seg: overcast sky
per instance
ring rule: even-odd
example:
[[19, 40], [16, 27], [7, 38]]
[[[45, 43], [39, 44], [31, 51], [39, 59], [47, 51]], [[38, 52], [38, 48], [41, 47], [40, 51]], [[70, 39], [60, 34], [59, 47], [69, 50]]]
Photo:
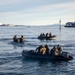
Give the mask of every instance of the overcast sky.
[[16, 24], [21, 25], [19, 24], [26, 25], [47, 25], [59, 23], [60, 18], [61, 19], [61, 23], [64, 24], [69, 21], [72, 22], [70, 21], [75, 21], [75, 0], [0, 0], [0, 23]]

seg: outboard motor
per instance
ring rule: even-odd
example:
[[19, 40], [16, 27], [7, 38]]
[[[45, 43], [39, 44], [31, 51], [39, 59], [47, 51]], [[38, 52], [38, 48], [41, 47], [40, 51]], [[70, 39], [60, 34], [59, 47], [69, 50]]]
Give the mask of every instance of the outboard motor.
[[67, 52], [62, 52], [62, 56], [66, 59], [70, 60], [74, 58], [71, 56], [69, 56], [71, 55]]

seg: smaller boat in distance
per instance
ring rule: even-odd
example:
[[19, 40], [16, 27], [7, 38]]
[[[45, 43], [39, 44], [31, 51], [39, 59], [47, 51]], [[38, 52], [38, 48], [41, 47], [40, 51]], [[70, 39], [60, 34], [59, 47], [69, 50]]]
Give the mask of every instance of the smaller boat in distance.
[[67, 22], [65, 26], [63, 27], [75, 27], [75, 22]]
[[43, 39], [50, 40], [55, 40], [56, 39], [56, 35], [53, 35], [49, 37], [43, 36], [38, 36], [38, 39], [45, 40]]
[[17, 38], [16, 34], [13, 38], [13, 42], [20, 43], [24, 43], [24, 36], [22, 34], [21, 38]]
[[14, 40], [13, 38], [13, 42], [20, 43], [24, 43], [24, 40], [20, 39], [22, 38], [18, 38]]
[[35, 59], [43, 60], [47, 60], [50, 61], [48, 60], [55, 61], [63, 61], [72, 60], [74, 58], [67, 52], [62, 52], [61, 55], [55, 56], [51, 54], [44, 54], [46, 55], [39, 54], [33, 50], [27, 51], [28, 50], [23, 50], [22, 52], [22, 56], [28, 58], [32, 59], [31, 58], [34, 60]]
[[41, 33], [38, 37], [38, 39], [45, 40], [55, 40], [56, 39], [56, 35], [52, 35], [51, 33], [45, 33], [47, 34]]

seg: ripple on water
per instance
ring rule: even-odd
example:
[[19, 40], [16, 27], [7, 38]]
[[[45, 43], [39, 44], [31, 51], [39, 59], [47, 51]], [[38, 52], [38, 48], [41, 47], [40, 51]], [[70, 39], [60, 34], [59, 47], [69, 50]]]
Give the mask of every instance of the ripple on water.
[[[62, 28], [61, 32], [59, 32], [59, 30], [57, 26], [51, 27], [53, 26], [49, 27], [51, 26], [45, 27], [47, 26], [41, 27], [43, 26], [39, 27], [34, 26], [32, 27], [19, 27], [15, 26], [17, 27], [0, 27], [0, 33], [1, 31], [0, 36], [0, 75], [75, 75], [75, 59], [74, 61], [75, 57], [75, 38], [71, 38], [74, 37], [75, 37], [75, 35], [72, 35], [71, 35], [73, 31], [73, 34], [75, 33], [75, 29], [70, 29], [70, 31], [67, 29], [63, 27]], [[29, 50], [33, 49], [34, 50], [40, 45], [46, 45], [44, 44], [48, 44], [50, 49], [54, 47], [52, 46], [58, 46], [56, 45], [60, 44], [63, 50], [63, 51], [67, 51], [68, 52], [72, 55], [74, 59], [70, 61], [62, 62], [64, 61], [59, 62], [43, 61], [35, 60], [23, 59], [22, 55], [21, 54], [21, 53], [23, 49], [25, 50]], [[47, 32], [51, 32], [57, 36], [56, 39], [57, 40], [42, 40], [42, 41], [38, 39], [37, 38], [40, 33], [45, 33]], [[25, 39], [25, 40], [24, 44], [18, 43], [14, 43], [12, 39], [12, 37], [15, 35], [19, 36], [18, 37], [22, 35], [24, 35]], [[65, 33], [66, 31], [67, 33], [67, 34]]]

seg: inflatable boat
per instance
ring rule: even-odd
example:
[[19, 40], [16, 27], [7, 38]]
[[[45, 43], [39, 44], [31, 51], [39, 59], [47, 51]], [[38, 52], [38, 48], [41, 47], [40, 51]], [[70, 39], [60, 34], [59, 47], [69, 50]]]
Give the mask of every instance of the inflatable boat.
[[68, 60], [72, 60], [74, 58], [67, 52], [63, 52], [59, 55], [57, 56], [50, 54], [43, 54], [45, 55], [41, 54], [40, 54], [34, 51], [35, 50], [26, 51], [28, 50], [23, 50], [22, 53], [23, 57], [36, 59], [40, 59], [45, 60], [43, 59], [48, 60], [55, 60], [62, 61], [66, 60], [64, 61]]
[[45, 37], [41, 36], [38, 36], [38, 39], [42, 39], [51, 40], [55, 40], [56, 39], [56, 35], [54, 35], [49, 37], [43, 36]]
[[25, 43], [23, 42], [25, 41], [20, 38], [16, 38], [18, 39], [13, 39], [13, 42], [20, 43]]

